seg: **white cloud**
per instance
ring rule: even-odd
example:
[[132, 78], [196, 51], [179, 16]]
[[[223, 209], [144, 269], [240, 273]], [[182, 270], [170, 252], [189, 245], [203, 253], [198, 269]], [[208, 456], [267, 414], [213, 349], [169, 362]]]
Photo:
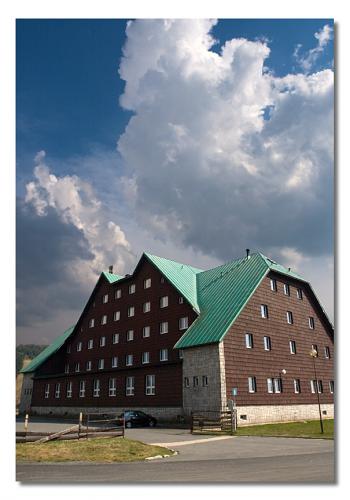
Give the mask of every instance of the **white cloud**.
[[[128, 169], [126, 176], [131, 183], [125, 182], [127, 197], [132, 197], [136, 217], [140, 225], [164, 240], [173, 241], [219, 259], [229, 259], [243, 253], [246, 247], [260, 249], [266, 253], [277, 248], [289, 247], [304, 255], [325, 254], [331, 251], [333, 139], [333, 71], [326, 70], [313, 74], [291, 74], [279, 79], [265, 69], [270, 50], [265, 42], [234, 39], [226, 42], [218, 54], [210, 50], [214, 42], [209, 32], [216, 21], [192, 20], [138, 20], [128, 24], [126, 45], [120, 67], [120, 75], [125, 81], [125, 91], [121, 99], [122, 105], [134, 113], [118, 143], [118, 149]], [[325, 29], [318, 34], [319, 46], [324, 47], [331, 34]]]
[[325, 48], [333, 37], [333, 28], [328, 25], [324, 25], [319, 31], [314, 34], [314, 36], [318, 42], [316, 47], [307, 51], [303, 54], [301, 54], [302, 45], [300, 44], [297, 45], [293, 54], [297, 62], [305, 72], [309, 72], [311, 70], [318, 59], [323, 52]]
[[100, 272], [107, 269], [109, 264], [115, 264], [115, 272], [123, 273], [135, 259], [130, 244], [120, 226], [108, 218], [105, 207], [96, 196], [90, 184], [76, 175], [59, 177], [51, 173], [45, 162], [45, 152], [41, 151], [35, 157], [36, 165], [34, 169], [35, 180], [30, 182], [26, 186], [25, 203], [33, 206], [38, 216], [45, 217], [50, 209], [55, 211], [62, 223], [71, 225], [80, 231], [87, 244], [87, 248], [93, 259], [72, 258], [67, 264], [77, 280], [84, 284], [93, 284]]

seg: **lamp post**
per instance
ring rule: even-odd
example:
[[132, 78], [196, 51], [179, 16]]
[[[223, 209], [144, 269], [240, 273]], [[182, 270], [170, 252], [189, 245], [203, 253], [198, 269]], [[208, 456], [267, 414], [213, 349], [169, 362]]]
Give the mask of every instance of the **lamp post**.
[[281, 393], [283, 390], [283, 384], [282, 375], [286, 375], [287, 372], [286, 369], [282, 369], [280, 372], [281, 389]]
[[314, 372], [316, 386], [315, 388], [317, 397], [319, 412], [319, 417], [320, 423], [321, 433], [324, 433], [322, 417], [321, 410], [320, 400], [318, 388], [318, 382], [316, 370], [316, 366], [315, 359], [317, 356], [317, 351], [314, 349], [312, 349], [309, 354], [312, 358], [313, 362]]

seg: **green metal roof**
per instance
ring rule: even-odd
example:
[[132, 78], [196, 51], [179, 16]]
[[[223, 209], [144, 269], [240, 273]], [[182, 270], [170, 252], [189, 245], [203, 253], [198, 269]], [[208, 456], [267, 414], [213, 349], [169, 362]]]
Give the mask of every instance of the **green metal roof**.
[[20, 373], [27, 373], [34, 372], [38, 368], [53, 354], [63, 345], [66, 339], [70, 336], [74, 329], [75, 324], [68, 329], [51, 344], [47, 347], [40, 353], [24, 368], [20, 370]]
[[122, 277], [124, 276], [119, 276], [119, 275], [107, 272], [102, 272], [101, 274], [107, 279], [110, 284], [114, 283], [124, 278]]
[[153, 263], [160, 271], [185, 298], [199, 314], [200, 310], [197, 297], [197, 289], [196, 276], [203, 271], [200, 269], [187, 265], [146, 253], [144, 253], [147, 259]]
[[262, 280], [270, 270], [304, 281], [299, 275], [287, 269], [261, 254], [257, 253], [247, 258], [238, 259], [213, 269], [196, 274], [197, 292], [200, 314], [176, 344], [174, 348], [183, 348], [205, 344], [220, 342], [249, 300]]

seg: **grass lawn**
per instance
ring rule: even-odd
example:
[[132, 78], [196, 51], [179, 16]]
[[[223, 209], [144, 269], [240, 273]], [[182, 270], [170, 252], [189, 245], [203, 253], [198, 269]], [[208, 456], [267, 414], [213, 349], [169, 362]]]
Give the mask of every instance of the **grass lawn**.
[[[321, 435], [319, 421], [312, 420], [312, 421], [295, 422], [272, 424], [259, 425], [243, 427], [239, 427], [234, 435], [241, 436], [259, 436], [282, 437], [318, 438], [329, 439], [333, 439], [334, 429], [334, 419], [328, 419], [323, 421], [324, 433]], [[209, 432], [204, 431], [202, 432], [196, 432], [196, 434], [212, 434], [219, 435], [224, 433], [229, 434], [231, 433], [227, 431], [223, 432]]]
[[20, 443], [16, 444], [16, 453], [17, 461], [26, 462], [53, 462], [76, 461], [101, 462], [129, 462], [143, 460], [148, 457], [167, 454], [172, 455], [172, 452], [166, 448], [144, 444], [144, 443], [124, 438], [98, 438], [89, 440], [55, 441], [39, 444], [33, 443]]

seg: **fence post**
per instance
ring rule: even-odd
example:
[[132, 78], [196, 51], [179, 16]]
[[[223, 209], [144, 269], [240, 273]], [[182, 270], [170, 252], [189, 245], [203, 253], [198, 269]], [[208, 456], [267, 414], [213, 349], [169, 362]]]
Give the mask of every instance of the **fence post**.
[[231, 409], [230, 415], [231, 417], [231, 435], [233, 434], [234, 430], [234, 410]]
[[79, 417], [78, 433], [78, 439], [80, 439], [81, 428], [82, 422], [82, 412], [80, 412]]
[[25, 439], [27, 434], [28, 428], [28, 424], [29, 416], [27, 413], [25, 416], [24, 427], [25, 437]]
[[192, 435], [193, 433], [193, 411], [191, 411], [191, 426], [190, 431]]
[[86, 439], [88, 439], [89, 425], [89, 414], [87, 414], [86, 417]]

